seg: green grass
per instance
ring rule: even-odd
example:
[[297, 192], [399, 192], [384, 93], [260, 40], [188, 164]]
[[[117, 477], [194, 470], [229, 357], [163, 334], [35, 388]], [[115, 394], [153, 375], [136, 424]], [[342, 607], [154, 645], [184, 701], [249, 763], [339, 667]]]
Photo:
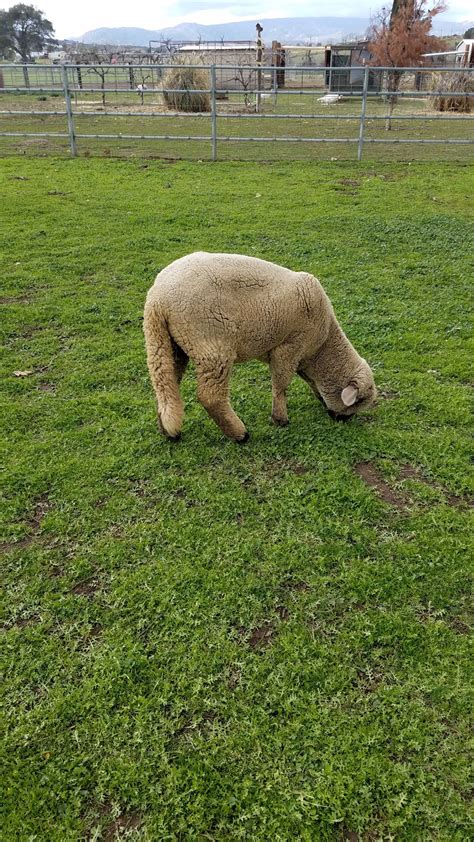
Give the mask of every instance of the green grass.
[[[286, 119], [262, 119], [246, 112], [242, 94], [232, 94], [227, 102], [218, 101], [218, 155], [221, 160], [352, 160], [356, 159], [360, 122], [361, 100], [358, 96], [330, 106], [317, 102], [324, 89], [304, 97], [290, 92], [279, 93], [276, 104], [271, 98], [262, 101], [263, 115], [297, 114], [302, 116]], [[102, 139], [78, 138], [78, 155], [185, 158], [209, 160], [211, 156], [211, 123], [209, 115], [161, 116], [139, 116], [140, 112], [154, 109], [163, 112], [162, 95], [158, 92], [146, 97], [143, 109], [134, 90], [107, 94], [105, 110], [109, 113], [92, 116], [88, 110], [103, 111], [100, 93], [79, 93], [77, 102], [73, 104], [76, 132], [80, 134], [136, 135], [137, 139]], [[391, 131], [384, 130], [388, 105], [380, 98], [369, 98], [367, 109], [364, 155], [365, 160], [438, 160], [473, 162], [472, 144], [399, 144], [392, 141], [408, 140], [465, 141], [472, 139], [472, 117], [453, 114], [441, 115], [433, 109], [430, 99], [411, 99], [400, 96], [395, 107]], [[35, 116], [14, 114], [15, 110], [65, 111], [62, 96], [3, 93], [0, 105], [9, 114], [0, 114], [0, 131], [33, 132], [67, 132], [66, 116]], [[0, 154], [22, 154], [69, 153], [68, 140], [60, 138], [16, 138], [0, 137]], [[315, 143], [232, 141], [232, 137], [263, 138], [321, 138], [324, 142]], [[207, 141], [161, 141], [140, 139], [141, 135], [208, 137]], [[138, 111], [132, 116], [115, 116], [114, 111]], [[239, 119], [228, 117], [229, 111], [240, 112]], [[330, 142], [338, 138], [350, 139], [348, 143]], [[326, 119], [332, 117], [354, 117], [354, 119]], [[420, 118], [415, 120], [397, 119], [407, 116]]]
[[[448, 165], [224, 164], [9, 158], [1, 161], [3, 278], [5, 499], [3, 508], [4, 646], [3, 839], [61, 841], [129, 836], [138, 840], [460, 840], [469, 839], [470, 582], [469, 501], [472, 490], [469, 430], [472, 391], [469, 304], [474, 232], [466, 212], [473, 193], [472, 170]], [[302, 382], [293, 382], [289, 396], [290, 426], [283, 430], [269, 426], [270, 390], [268, 369], [255, 362], [235, 369], [232, 400], [253, 436], [243, 449], [225, 440], [195, 400], [193, 370], [184, 379], [186, 417], [182, 442], [175, 446], [158, 436], [140, 326], [144, 297], [156, 273], [171, 260], [195, 249], [249, 253], [319, 275], [351, 340], [373, 366], [382, 396], [378, 408], [346, 425], [333, 424]], [[370, 461], [381, 491], [367, 485], [354, 468]], [[397, 495], [392, 505], [380, 497], [390, 487]]]

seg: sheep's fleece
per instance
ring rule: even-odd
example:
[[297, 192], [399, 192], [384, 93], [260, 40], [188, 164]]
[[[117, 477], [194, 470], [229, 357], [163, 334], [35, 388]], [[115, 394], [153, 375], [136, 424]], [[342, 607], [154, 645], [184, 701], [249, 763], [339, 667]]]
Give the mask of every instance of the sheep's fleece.
[[367, 362], [358, 355], [339, 325], [330, 302], [319, 281], [309, 273], [296, 272], [263, 260], [243, 255], [198, 252], [178, 259], [159, 273], [147, 296], [144, 315], [144, 327], [148, 366], [157, 401], [159, 425], [165, 435], [173, 439], [179, 438], [184, 412], [179, 385], [189, 359], [193, 360], [196, 370], [198, 399], [226, 436], [238, 442], [248, 440], [248, 432], [229, 402], [229, 383], [233, 364], [257, 358], [269, 364], [272, 381], [272, 422], [283, 427], [288, 423], [286, 391], [294, 375], [300, 375], [324, 404], [333, 418], [345, 420], [360, 409], [372, 405], [376, 395], [372, 372]]

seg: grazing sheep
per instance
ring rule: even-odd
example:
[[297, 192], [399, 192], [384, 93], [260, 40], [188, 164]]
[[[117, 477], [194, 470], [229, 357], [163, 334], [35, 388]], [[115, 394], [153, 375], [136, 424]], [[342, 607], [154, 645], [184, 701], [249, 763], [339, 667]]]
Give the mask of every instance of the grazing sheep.
[[288, 423], [286, 391], [296, 373], [303, 378], [335, 419], [346, 420], [357, 411], [372, 405], [376, 393], [372, 372], [366, 361], [359, 356], [338, 324], [331, 304], [319, 281], [309, 273], [296, 272], [257, 258], [239, 255], [198, 252], [178, 259], [159, 273], [147, 296], [144, 315], [144, 327], [148, 366], [157, 401], [159, 424], [163, 433], [171, 439], [179, 438], [184, 414], [179, 385], [190, 357], [196, 367], [198, 399], [226, 436], [238, 442], [245, 442], [249, 436], [245, 426], [232, 408], [229, 398], [229, 382], [233, 364], [256, 359], [269, 363], [272, 380], [272, 422], [283, 427]]
[[334, 94], [326, 94], [318, 99], [318, 101], [323, 103], [326, 104], [334, 104], [343, 100], [343, 96], [342, 95]]

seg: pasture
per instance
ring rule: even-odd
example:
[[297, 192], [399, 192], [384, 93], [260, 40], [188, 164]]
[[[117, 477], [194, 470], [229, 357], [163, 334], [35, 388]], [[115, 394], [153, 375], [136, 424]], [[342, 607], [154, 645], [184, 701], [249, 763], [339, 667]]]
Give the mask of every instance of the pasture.
[[[0, 162], [2, 204], [4, 502], [2, 510], [3, 634], [4, 639], [3, 838], [7, 840], [282, 840], [437, 840], [464, 842], [470, 835], [470, 557], [472, 357], [468, 300], [473, 270], [473, 227], [467, 213], [474, 186], [473, 172], [462, 164], [220, 163], [9, 157]], [[271, 399], [269, 370], [257, 362], [236, 368], [232, 383], [233, 404], [252, 435], [243, 448], [226, 441], [195, 400], [192, 368], [183, 381], [186, 415], [182, 441], [173, 445], [159, 436], [145, 359], [141, 320], [145, 294], [158, 271], [173, 259], [197, 249], [248, 253], [319, 276], [351, 341], [373, 366], [381, 398], [376, 408], [345, 425], [332, 422], [301, 380], [289, 387], [290, 427], [278, 430], [268, 423]]]
[[[255, 114], [255, 97], [250, 96], [247, 105], [243, 93], [231, 93], [227, 99], [217, 101], [217, 152], [219, 160], [268, 161], [294, 160], [313, 161], [356, 160], [360, 126], [361, 96], [354, 96], [334, 105], [325, 105], [319, 102], [323, 89], [301, 95], [296, 92], [280, 91], [276, 99], [268, 91], [261, 103], [261, 114]], [[211, 114], [170, 114], [159, 91], [149, 92], [142, 104], [135, 91], [106, 92], [104, 105], [98, 87], [94, 92], [73, 92], [72, 103], [79, 156], [207, 160], [211, 158]], [[391, 130], [384, 130], [389, 106], [380, 97], [368, 99], [363, 158], [369, 161], [427, 161], [472, 162], [472, 122], [472, 116], [450, 112], [441, 114], [434, 110], [432, 99], [400, 96], [395, 106]], [[1, 96], [0, 131], [17, 132], [50, 133], [49, 137], [0, 137], [0, 156], [12, 155], [39, 156], [50, 154], [70, 156], [69, 140], [54, 134], [67, 132], [64, 99], [61, 91], [45, 93], [14, 93], [5, 91]], [[152, 135], [167, 136], [167, 140], [150, 139]], [[309, 142], [310, 138], [319, 138], [321, 142]], [[234, 140], [241, 137], [248, 138], [245, 142]]]

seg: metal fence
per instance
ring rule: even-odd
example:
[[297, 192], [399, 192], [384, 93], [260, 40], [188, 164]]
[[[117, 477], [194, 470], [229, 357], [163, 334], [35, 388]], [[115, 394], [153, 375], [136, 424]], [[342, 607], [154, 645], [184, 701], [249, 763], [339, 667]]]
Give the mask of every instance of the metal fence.
[[[352, 79], [349, 89], [335, 87], [330, 68], [304, 67], [306, 80], [309, 74], [314, 84], [298, 88], [282, 86], [277, 67], [187, 65], [206, 74], [208, 86], [197, 89], [167, 87], [167, 71], [176, 65], [134, 64], [106, 65], [20, 65], [0, 65], [0, 94], [8, 106], [0, 109], [0, 139], [41, 138], [49, 144], [58, 139], [66, 141], [73, 156], [94, 141], [145, 142], [150, 153], [154, 150], [168, 157], [192, 157], [189, 144], [207, 145], [209, 157], [215, 162], [226, 144], [249, 144], [250, 158], [257, 157], [257, 146], [285, 145], [287, 149], [298, 145], [337, 144], [353, 150], [360, 161], [370, 146], [417, 145], [466, 148], [474, 142], [470, 109], [474, 92], [473, 68], [440, 68], [345, 67], [346, 78]], [[205, 97], [204, 110], [188, 112], [168, 109], [166, 102], [167, 93]], [[110, 117], [123, 131], [96, 130], [96, 125]], [[42, 104], [59, 95], [63, 99], [64, 107], [52, 110]], [[165, 131], [149, 132], [142, 127], [158, 119]], [[36, 119], [48, 124], [48, 130], [34, 131]], [[195, 129], [194, 134], [182, 129], [183, 121]], [[350, 132], [340, 135], [339, 127], [346, 124]], [[381, 84], [370, 85], [376, 73]], [[178, 146], [185, 143], [184, 156], [178, 152]], [[446, 83], [447, 73], [451, 82], [448, 93]]]

